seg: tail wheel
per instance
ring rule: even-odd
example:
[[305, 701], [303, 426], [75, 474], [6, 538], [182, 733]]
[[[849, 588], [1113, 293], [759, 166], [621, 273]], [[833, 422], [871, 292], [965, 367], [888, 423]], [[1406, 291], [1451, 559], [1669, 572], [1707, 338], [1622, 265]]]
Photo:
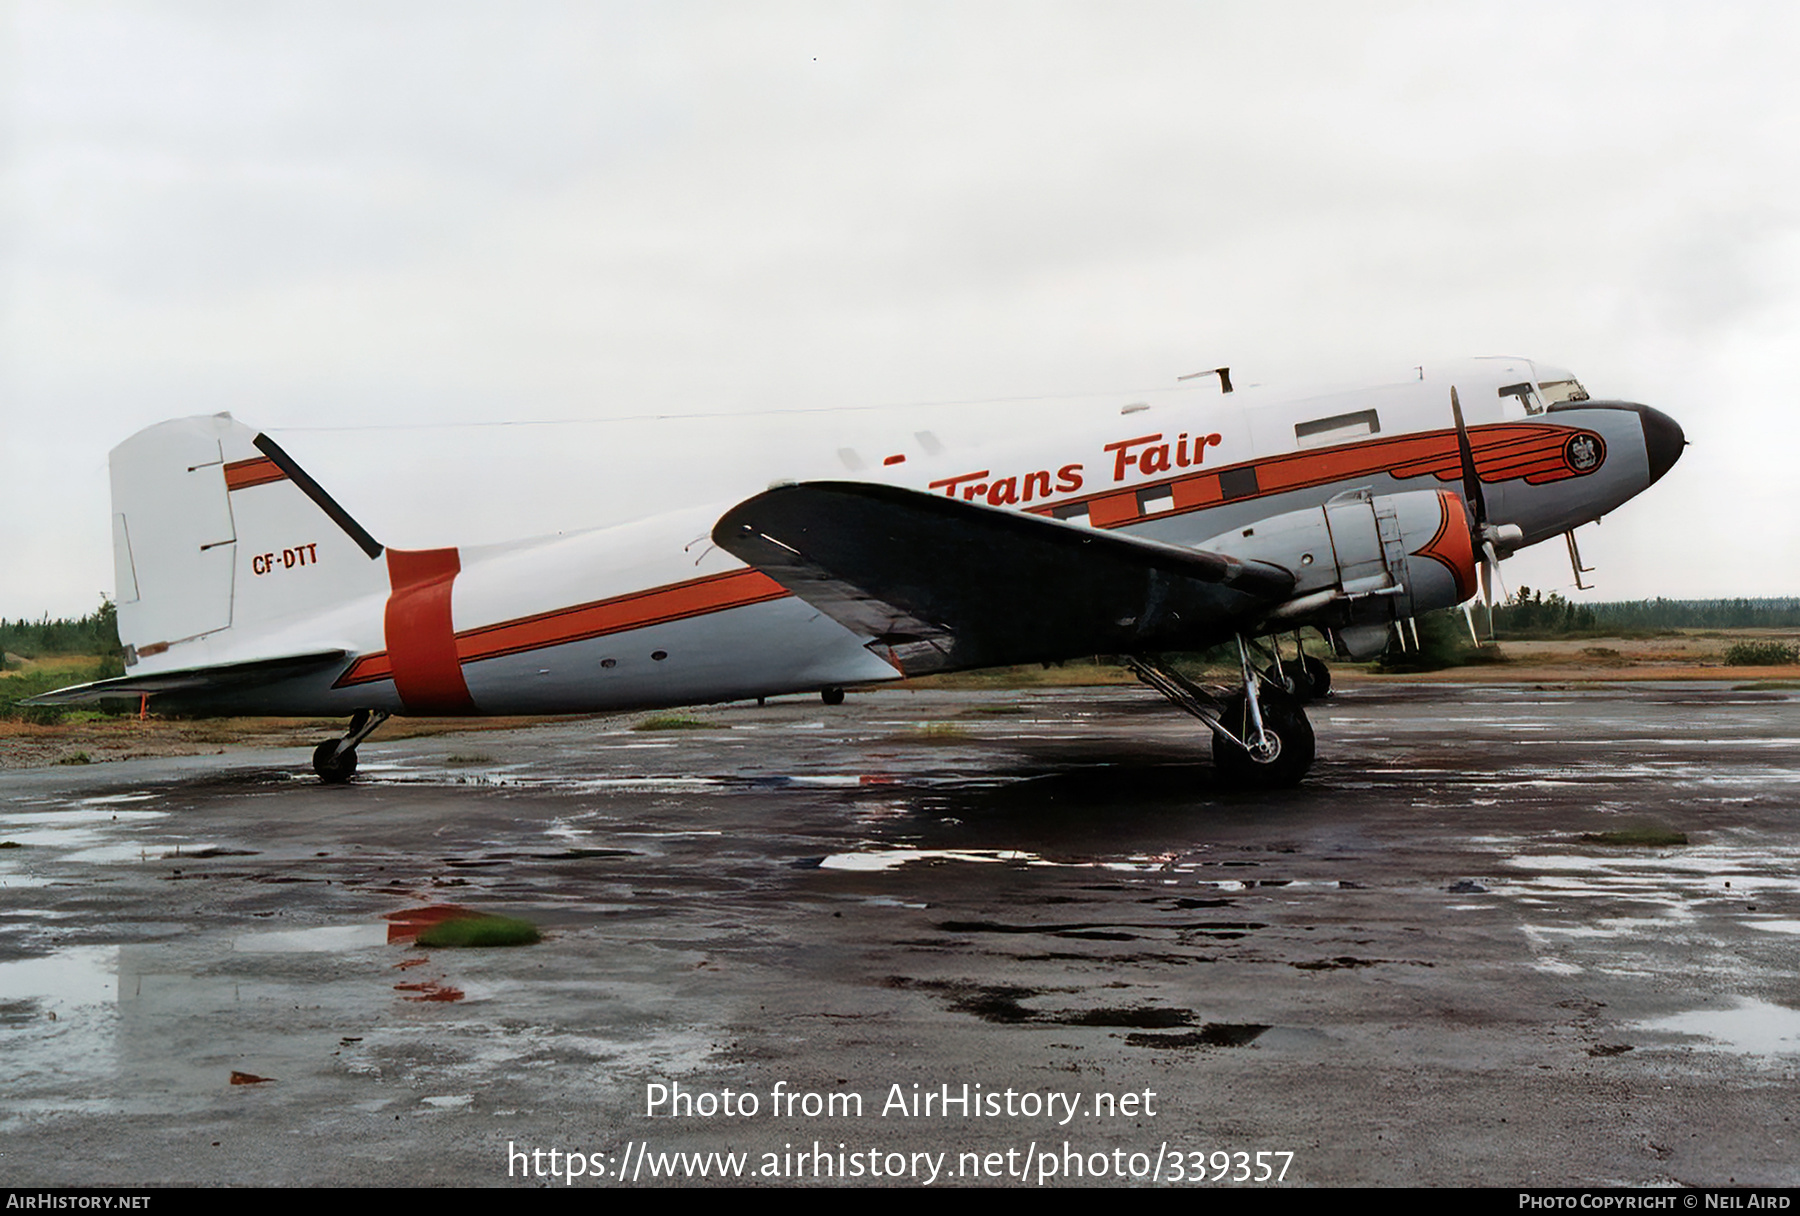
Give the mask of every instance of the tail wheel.
[[357, 756], [354, 747], [337, 753], [340, 740], [330, 739], [318, 745], [313, 754], [313, 768], [322, 781], [329, 784], [347, 782], [355, 773], [357, 766]]
[[1248, 698], [1241, 692], [1228, 701], [1219, 722], [1235, 736], [1251, 744], [1248, 750], [1215, 734], [1213, 744], [1215, 766], [1229, 783], [1252, 788], [1289, 788], [1303, 780], [1315, 756], [1315, 742], [1312, 728], [1297, 698], [1274, 690], [1262, 691], [1258, 701], [1264, 731], [1258, 738], [1250, 718]]
[[845, 692], [842, 687], [832, 686], [821, 690], [821, 701], [828, 706], [834, 706], [841, 705], [845, 699]]

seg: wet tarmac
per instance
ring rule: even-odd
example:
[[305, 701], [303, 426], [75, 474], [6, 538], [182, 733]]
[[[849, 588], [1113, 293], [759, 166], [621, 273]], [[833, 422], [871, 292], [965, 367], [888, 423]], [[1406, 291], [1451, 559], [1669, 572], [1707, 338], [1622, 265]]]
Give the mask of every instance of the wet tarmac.
[[[0, 792], [0, 1160], [7, 1184], [553, 1184], [579, 1153], [582, 1185], [710, 1180], [738, 1168], [741, 1182], [927, 1183], [951, 1183], [1182, 1182], [1285, 1170], [1285, 1184], [1799, 1184], [1800, 706], [1787, 693], [1638, 684], [1579, 688], [1354, 687], [1313, 708], [1321, 758], [1302, 789], [1253, 795], [1216, 787], [1198, 726], [1141, 689], [860, 693], [835, 709], [801, 698], [694, 712], [714, 729], [634, 731], [629, 718], [365, 745], [355, 784], [318, 786], [300, 750], [6, 772]], [[510, 949], [422, 949], [411, 936], [448, 906], [530, 919], [545, 940]], [[1643, 845], [1641, 831], [1685, 833], [1686, 844]]]

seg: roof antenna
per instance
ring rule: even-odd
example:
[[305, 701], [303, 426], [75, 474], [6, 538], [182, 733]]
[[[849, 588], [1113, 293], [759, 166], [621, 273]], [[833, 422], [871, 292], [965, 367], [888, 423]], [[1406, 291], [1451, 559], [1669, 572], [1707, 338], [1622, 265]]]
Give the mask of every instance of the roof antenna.
[[1230, 376], [1230, 367], [1220, 367], [1215, 369], [1178, 376], [1177, 381], [1183, 381], [1204, 376], [1216, 375], [1219, 377], [1222, 393], [1227, 394], [1234, 392]]

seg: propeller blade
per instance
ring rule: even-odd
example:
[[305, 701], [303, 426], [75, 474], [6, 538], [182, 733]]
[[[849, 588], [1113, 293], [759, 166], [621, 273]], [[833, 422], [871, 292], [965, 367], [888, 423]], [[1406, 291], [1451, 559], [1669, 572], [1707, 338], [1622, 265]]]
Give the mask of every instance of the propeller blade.
[[1486, 503], [1456, 387], [1452, 386], [1450, 392], [1452, 412], [1456, 430], [1463, 477], [1464, 494], [1471, 506], [1474, 525], [1478, 531], [1486, 525], [1488, 519]]

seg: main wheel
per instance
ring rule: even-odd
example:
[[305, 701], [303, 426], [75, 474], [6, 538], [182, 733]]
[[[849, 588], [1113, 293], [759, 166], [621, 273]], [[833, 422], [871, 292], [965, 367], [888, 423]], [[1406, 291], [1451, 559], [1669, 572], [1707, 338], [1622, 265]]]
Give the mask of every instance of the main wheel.
[[841, 687], [833, 686], [822, 689], [820, 694], [823, 704], [830, 706], [841, 705], [845, 699], [845, 690]]
[[[1214, 762], [1220, 774], [1229, 784], [1257, 788], [1286, 788], [1296, 785], [1304, 778], [1315, 756], [1315, 742], [1312, 728], [1298, 700], [1288, 695], [1267, 688], [1259, 694], [1259, 706], [1264, 730], [1263, 739], [1248, 751], [1214, 734]], [[1241, 692], [1228, 702], [1220, 723], [1235, 736], [1255, 744], [1247, 697]]]
[[356, 750], [352, 748], [334, 756], [339, 740], [331, 739], [319, 744], [313, 754], [313, 768], [324, 783], [346, 783], [356, 771], [357, 763]]
[[1329, 669], [1324, 662], [1311, 656], [1304, 656], [1301, 660], [1284, 662], [1280, 665], [1278, 677], [1276, 667], [1272, 666], [1261, 672], [1265, 684], [1284, 690], [1302, 704], [1327, 695], [1331, 682]]

